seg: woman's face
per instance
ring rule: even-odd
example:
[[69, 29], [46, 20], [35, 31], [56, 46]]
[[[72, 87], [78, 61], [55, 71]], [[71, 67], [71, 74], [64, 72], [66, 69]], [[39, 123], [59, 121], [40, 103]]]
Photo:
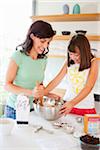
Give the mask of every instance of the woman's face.
[[33, 47], [34, 51], [38, 54], [42, 54], [44, 51], [49, 45], [52, 39], [52, 37], [50, 38], [41, 38], [43, 39], [38, 38], [35, 36], [34, 35], [32, 39], [33, 41]]
[[78, 48], [75, 48], [75, 52], [69, 52], [69, 55], [70, 59], [74, 61], [74, 63], [75, 63], [79, 64], [80, 62], [80, 52]]

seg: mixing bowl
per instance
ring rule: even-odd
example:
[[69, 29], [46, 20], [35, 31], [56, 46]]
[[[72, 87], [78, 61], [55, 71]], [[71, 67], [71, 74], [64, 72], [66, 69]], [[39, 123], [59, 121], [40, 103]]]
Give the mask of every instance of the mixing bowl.
[[[60, 117], [59, 112], [60, 109], [62, 105], [62, 102], [58, 102], [60, 101], [56, 102], [57, 103], [53, 106], [49, 106], [48, 104], [48, 106], [44, 105], [42, 106], [38, 103], [33, 103], [34, 109], [37, 114], [47, 120], [51, 120], [52, 121], [58, 119]], [[50, 100], [49, 101], [51, 100], [53, 103], [53, 99], [47, 98], [45, 98], [45, 102], [46, 101]]]

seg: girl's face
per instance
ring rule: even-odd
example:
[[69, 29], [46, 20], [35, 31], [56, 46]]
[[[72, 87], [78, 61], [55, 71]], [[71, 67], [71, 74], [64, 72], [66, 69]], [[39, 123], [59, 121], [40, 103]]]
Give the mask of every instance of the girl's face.
[[78, 48], [75, 48], [75, 52], [69, 52], [69, 55], [70, 59], [74, 61], [74, 63], [79, 64], [80, 62], [80, 52]]
[[42, 54], [44, 51], [49, 45], [52, 39], [52, 37], [50, 38], [43, 38], [41, 39], [35, 36], [32, 37], [33, 43], [33, 47], [34, 51], [38, 54]]

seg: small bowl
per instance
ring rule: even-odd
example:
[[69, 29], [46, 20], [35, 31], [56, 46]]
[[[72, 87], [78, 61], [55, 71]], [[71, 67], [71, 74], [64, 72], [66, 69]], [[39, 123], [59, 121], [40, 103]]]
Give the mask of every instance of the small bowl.
[[74, 132], [74, 127], [70, 125], [66, 124], [62, 127], [64, 128], [66, 133], [71, 134], [75, 133]]
[[8, 118], [0, 118], [0, 134], [3, 135], [10, 135], [15, 124], [15, 120]]
[[86, 134], [86, 135], [81, 136], [80, 139], [80, 144], [82, 145], [80, 145], [82, 150], [99, 150], [100, 146], [100, 139], [91, 135]]
[[62, 35], [70, 35], [72, 33], [69, 31], [62, 31]]
[[77, 34], [81, 34], [85, 35], [87, 32], [88, 31], [82, 30], [77, 30], [75, 31]]

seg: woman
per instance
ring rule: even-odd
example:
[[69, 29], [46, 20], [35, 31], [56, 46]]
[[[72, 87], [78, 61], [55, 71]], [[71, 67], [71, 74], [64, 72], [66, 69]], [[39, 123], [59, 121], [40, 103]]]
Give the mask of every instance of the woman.
[[[23, 93], [27, 96], [29, 96], [31, 109], [32, 107], [33, 97], [41, 97], [41, 92], [39, 95], [39, 89], [37, 88], [33, 88], [36, 86], [36, 82], [42, 83], [44, 78], [44, 73], [47, 61], [47, 57], [46, 54], [48, 53], [49, 49], [49, 45], [52, 39], [55, 34], [55, 31], [54, 31], [49, 23], [40, 20], [35, 22], [30, 26], [26, 38], [24, 42], [18, 46], [17, 46], [17, 51], [14, 52], [11, 58], [8, 68], [7, 72], [6, 77], [5, 89], [10, 92], [11, 92], [11, 95], [8, 97], [7, 102], [5, 109], [5, 116], [11, 118], [15, 119], [16, 117], [16, 112], [15, 107], [16, 99], [18, 94]], [[40, 84], [39, 88], [42, 89], [44, 88]], [[18, 48], [19, 46], [20, 50], [18, 50]], [[38, 94], [37, 96], [37, 92], [38, 90]], [[42, 94], [43, 96], [43, 91]]]

